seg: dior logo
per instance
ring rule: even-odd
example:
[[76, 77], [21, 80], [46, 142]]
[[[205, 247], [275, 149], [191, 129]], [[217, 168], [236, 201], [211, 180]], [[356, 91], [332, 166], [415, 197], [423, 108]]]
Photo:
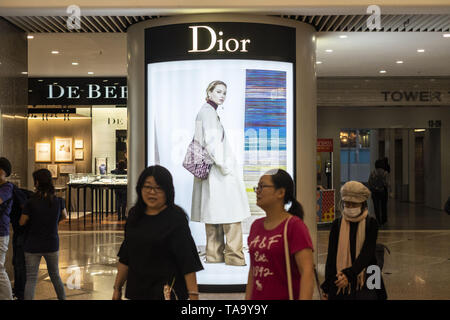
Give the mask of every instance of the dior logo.
[[[208, 26], [191, 26], [188, 28], [192, 29], [192, 49], [187, 52], [207, 52], [213, 50], [218, 45], [217, 52], [237, 52], [235, 51], [244, 52], [248, 52], [247, 45], [252, 41], [249, 39], [245, 39], [239, 40], [232, 38], [225, 41], [217, 36], [215, 30]], [[198, 29], [204, 29], [208, 31], [211, 39], [208, 48], [198, 48]], [[218, 32], [219, 37], [221, 37], [225, 34], [221, 31]]]

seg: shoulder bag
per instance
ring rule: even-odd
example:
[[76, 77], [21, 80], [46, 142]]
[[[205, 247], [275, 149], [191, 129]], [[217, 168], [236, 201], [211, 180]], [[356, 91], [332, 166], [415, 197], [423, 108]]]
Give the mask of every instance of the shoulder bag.
[[[183, 167], [193, 174], [196, 177], [203, 180], [208, 178], [211, 168], [214, 163], [214, 161], [206, 149], [206, 147], [203, 147], [194, 137], [188, 147], [183, 163]], [[223, 142], [224, 138], [224, 131], [223, 134], [221, 142]]]
[[208, 153], [205, 147], [204, 147], [197, 141], [194, 138], [189, 145], [183, 163], [183, 167], [187, 169], [190, 172], [196, 177], [200, 179], [207, 179], [212, 166], [214, 162]]
[[292, 216], [287, 219], [287, 220], [284, 227], [284, 231], [283, 235], [284, 241], [285, 254], [286, 270], [288, 285], [289, 300], [294, 300], [293, 298], [292, 277], [290, 265], [290, 258], [288, 244], [287, 233], [287, 229], [289, 221], [292, 217]]

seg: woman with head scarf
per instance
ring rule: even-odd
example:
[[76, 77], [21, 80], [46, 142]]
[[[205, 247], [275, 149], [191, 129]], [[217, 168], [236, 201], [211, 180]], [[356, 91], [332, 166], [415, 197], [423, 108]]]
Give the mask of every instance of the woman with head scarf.
[[[328, 253], [325, 272], [325, 281], [321, 286], [323, 290], [323, 298], [333, 300], [351, 300], [360, 299], [367, 300], [386, 299], [386, 293], [381, 276], [381, 269], [377, 269], [376, 246], [378, 227], [376, 219], [368, 215], [367, 201], [371, 193], [362, 183], [355, 181], [348, 181], [341, 189], [341, 196], [343, 207], [342, 216], [333, 222], [329, 238]], [[372, 274], [366, 270], [371, 267], [368, 271], [375, 270], [375, 288], [371, 289], [367, 286], [368, 277]], [[380, 285], [377, 289], [377, 283]]]

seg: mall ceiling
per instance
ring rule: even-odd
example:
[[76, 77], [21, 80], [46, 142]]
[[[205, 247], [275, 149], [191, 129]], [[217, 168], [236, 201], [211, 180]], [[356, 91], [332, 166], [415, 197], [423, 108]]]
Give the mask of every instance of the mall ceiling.
[[[122, 33], [126, 32], [127, 28], [133, 24], [147, 20], [161, 18], [161, 16], [81, 16], [81, 29], [75, 29], [69, 30], [66, 25], [67, 16], [4, 16], [2, 17], [24, 31], [30, 33]], [[377, 30], [373, 30], [373, 32], [446, 32], [450, 31], [450, 15], [446, 14], [387, 14], [381, 16], [381, 29]], [[310, 24], [319, 32], [370, 32], [367, 21], [370, 15], [281, 15], [282, 18], [295, 20]]]

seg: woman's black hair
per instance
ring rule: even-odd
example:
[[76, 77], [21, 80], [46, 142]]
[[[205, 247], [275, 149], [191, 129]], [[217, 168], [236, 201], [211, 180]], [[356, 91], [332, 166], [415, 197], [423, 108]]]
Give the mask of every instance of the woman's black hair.
[[383, 160], [379, 159], [380, 160], [376, 160], [375, 163], [375, 168], [384, 168], [384, 165]]
[[267, 172], [265, 175], [270, 175], [273, 183], [276, 189], [282, 188], [286, 189], [285, 190], [284, 204], [291, 202], [291, 205], [288, 212], [298, 217], [303, 220], [304, 214], [303, 208], [301, 204], [296, 200], [295, 195], [295, 187], [294, 182], [291, 176], [285, 170], [281, 169], [275, 169]]
[[43, 168], [43, 169], [36, 170], [33, 174], [33, 179], [37, 190], [35, 196], [40, 199], [44, 199], [48, 200], [51, 208], [52, 203], [55, 193], [55, 189], [53, 185], [52, 177], [51, 172], [47, 169]]
[[118, 168], [120, 170], [125, 170], [126, 168], [126, 164], [124, 160], [120, 160], [118, 163], [117, 169]]
[[138, 198], [134, 207], [130, 211], [128, 222], [133, 223], [138, 221], [141, 217], [145, 215], [146, 210], [147, 206], [144, 201], [142, 197], [142, 189], [147, 178], [149, 177], [153, 177], [158, 186], [164, 191], [166, 198], [166, 205], [178, 211], [182, 212], [187, 216], [183, 209], [174, 203], [175, 193], [172, 176], [170, 172], [165, 168], [159, 165], [156, 165], [145, 168], [139, 177], [135, 190], [136, 190]]

